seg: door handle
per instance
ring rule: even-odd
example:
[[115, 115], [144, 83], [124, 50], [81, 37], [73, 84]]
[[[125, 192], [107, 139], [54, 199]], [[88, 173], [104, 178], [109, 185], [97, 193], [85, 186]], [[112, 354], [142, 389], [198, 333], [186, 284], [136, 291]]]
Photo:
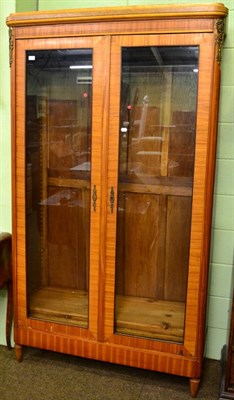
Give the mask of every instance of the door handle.
[[95, 186], [94, 184], [93, 189], [92, 199], [93, 201], [93, 210], [96, 211], [97, 194], [96, 184]]
[[110, 208], [112, 214], [114, 209], [115, 195], [114, 188], [112, 185], [110, 192]]

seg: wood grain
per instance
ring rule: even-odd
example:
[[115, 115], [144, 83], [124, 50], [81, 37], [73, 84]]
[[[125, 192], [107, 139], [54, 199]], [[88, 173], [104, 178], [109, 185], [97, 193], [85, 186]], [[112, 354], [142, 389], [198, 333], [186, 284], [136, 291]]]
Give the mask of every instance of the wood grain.
[[115, 329], [117, 333], [156, 339], [160, 339], [178, 342], [183, 342], [184, 322], [185, 303], [162, 301], [154, 301], [150, 298], [126, 296], [117, 296], [116, 299]]
[[181, 196], [186, 196], [191, 197], [192, 195], [192, 188], [190, 187], [184, 186], [186, 187], [181, 186], [171, 185], [153, 185], [147, 184], [125, 183], [120, 183], [118, 187], [119, 191], [121, 192], [125, 192], [143, 194], [155, 194]]
[[107, 20], [114, 21], [122, 20], [126, 21], [134, 19], [135, 20], [140, 19], [145, 20], [150, 19], [177, 18], [186, 18], [226, 16], [228, 11], [224, 5], [216, 3], [217, 4], [188, 4], [164, 6], [166, 5], [152, 6], [116, 7], [94, 8], [75, 10], [45, 11], [41, 11], [36, 13], [32, 12], [25, 13], [11, 14], [7, 19], [8, 26], [13, 26], [43, 24], [61, 24], [79, 22], [98, 22]]
[[33, 293], [30, 299], [30, 303], [29, 314], [31, 318], [40, 319], [44, 321], [48, 321], [66, 324], [78, 325], [87, 328], [88, 324], [88, 295], [87, 291], [65, 289], [49, 286], [51, 287], [43, 287]]
[[133, 296], [156, 297], [157, 289], [158, 245], [160, 241], [161, 237], [159, 222], [160, 215], [159, 202], [159, 196], [143, 194], [140, 195], [128, 193], [125, 196], [125, 208], [121, 211], [125, 213], [123, 229], [121, 233], [124, 234], [124, 241], [122, 240], [117, 243], [117, 258], [119, 249], [122, 247], [125, 255], [121, 267], [124, 272], [124, 283], [123, 281], [124, 294]]
[[[75, 10], [13, 14], [7, 20], [7, 25], [13, 28], [14, 40], [12, 75], [13, 241], [13, 267], [15, 314], [15, 339], [18, 349], [25, 345], [106, 361], [191, 377], [192, 392], [201, 374], [204, 339], [212, 196], [213, 185], [220, 69], [215, 58], [217, 52], [215, 23], [217, 18], [225, 18], [228, 10], [221, 4], [188, 5]], [[40, 285], [41, 276], [36, 276], [32, 285], [27, 273], [27, 236], [31, 227], [36, 226], [36, 214], [25, 208], [26, 195], [30, 204], [38, 199], [31, 196], [29, 169], [26, 165], [25, 111], [26, 107], [25, 50], [93, 48], [93, 85], [91, 174], [83, 179], [65, 175], [59, 176], [56, 170], [44, 176], [41, 193], [53, 194], [57, 185], [62, 190], [73, 190], [84, 207], [84, 226], [77, 228], [77, 213], [61, 211], [55, 225], [56, 213], [44, 217], [43, 224], [50, 228], [44, 233], [43, 248], [49, 237], [51, 247], [56, 238], [66, 244], [71, 241], [74, 246], [68, 262], [68, 277], [63, 276], [64, 255], [61, 255], [56, 278], [56, 252], [52, 247], [42, 263], [47, 266], [49, 258], [53, 259], [54, 268], [44, 274], [43, 283], [48, 282], [49, 276], [58, 291], [55, 297], [51, 296], [52, 288], [41, 297], [33, 297]], [[159, 133], [164, 145], [151, 144], [144, 139], [139, 146], [135, 140], [130, 157], [144, 158], [145, 168], [138, 178], [125, 179], [118, 173], [119, 153], [119, 131], [121, 48], [130, 46], [199, 46], [199, 73], [196, 118], [191, 116], [190, 127], [169, 128]], [[82, 274], [77, 279], [72, 290], [76, 293], [76, 300], [66, 292], [66, 283], [71, 287], [73, 273], [70, 259], [75, 258], [81, 252], [83, 260], [90, 259], [89, 273], [83, 261]], [[146, 178], [153, 165], [144, 152], [149, 152], [162, 176], [155, 181]], [[95, 184], [97, 192], [96, 212], [90, 205], [90, 194]], [[86, 242], [90, 237], [90, 250], [80, 248], [78, 243], [81, 235]], [[73, 221], [60, 236], [52, 229], [60, 230], [68, 218]], [[178, 124], [185, 116], [175, 114], [169, 126]], [[115, 194], [114, 210], [110, 209], [110, 191], [113, 186]], [[168, 106], [164, 120], [165, 124], [173, 110]], [[177, 169], [167, 168], [174, 162], [183, 167]], [[84, 294], [78, 305], [78, 286]], [[44, 170], [47, 163], [45, 155], [40, 162]], [[63, 277], [63, 284], [58, 288], [58, 276]], [[39, 154], [34, 154], [31, 161], [35, 164]], [[66, 301], [62, 306], [56, 299], [62, 300], [64, 294]], [[171, 81], [169, 77], [167, 91], [169, 97]], [[151, 212], [142, 213], [147, 204]], [[32, 305], [28, 303], [27, 295], [32, 296]], [[151, 317], [143, 318], [148, 309]], [[139, 308], [144, 316], [139, 320]], [[162, 160], [156, 153], [162, 151]], [[46, 148], [43, 142], [40, 151]], [[172, 308], [174, 312], [166, 318]], [[191, 134], [188, 141], [188, 128]], [[35, 255], [34, 270], [37, 264]], [[144, 269], [146, 278], [142, 279]], [[132, 140], [136, 133], [132, 131]]]
[[164, 299], [178, 301], [186, 301], [189, 259], [190, 239], [191, 215], [191, 207], [192, 205], [191, 198], [181, 197], [169, 196], [167, 206], [167, 214], [166, 229], [167, 233], [165, 251], [165, 266], [164, 289]]

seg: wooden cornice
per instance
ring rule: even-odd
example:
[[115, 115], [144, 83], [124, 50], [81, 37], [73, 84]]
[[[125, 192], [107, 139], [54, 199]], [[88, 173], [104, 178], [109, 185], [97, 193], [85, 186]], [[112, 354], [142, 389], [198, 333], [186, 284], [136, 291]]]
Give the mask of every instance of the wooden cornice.
[[20, 13], [13, 13], [7, 18], [6, 22], [9, 27], [20, 26], [40, 25], [61, 24], [68, 24], [86, 22], [119, 21], [136, 20], [182, 18], [224, 18], [228, 13], [228, 9], [221, 3], [209, 4], [191, 4], [169, 5], [163, 5], [116, 7], [77, 9], [49, 11], [43, 11]]

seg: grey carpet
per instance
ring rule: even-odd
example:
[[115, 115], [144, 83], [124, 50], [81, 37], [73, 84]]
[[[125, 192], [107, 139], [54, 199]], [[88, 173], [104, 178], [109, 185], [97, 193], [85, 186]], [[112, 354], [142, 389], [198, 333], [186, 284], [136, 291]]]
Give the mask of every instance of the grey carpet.
[[[24, 348], [24, 357], [22, 363], [18, 363], [15, 358], [14, 350], [10, 351], [4, 346], [0, 346], [0, 400], [116, 400], [178, 400], [191, 399], [189, 392], [189, 383], [188, 379], [155, 372], [104, 363], [56, 353], [30, 348]], [[197, 399], [210, 400], [218, 399], [221, 375], [220, 362], [211, 360], [205, 360], [202, 383]]]

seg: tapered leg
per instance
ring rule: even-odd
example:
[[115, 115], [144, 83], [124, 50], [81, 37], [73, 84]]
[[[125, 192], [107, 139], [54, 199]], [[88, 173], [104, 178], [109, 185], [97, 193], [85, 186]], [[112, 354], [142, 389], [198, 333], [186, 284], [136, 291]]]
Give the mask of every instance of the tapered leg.
[[12, 324], [13, 306], [13, 296], [12, 281], [9, 281], [7, 284], [7, 308], [6, 327], [6, 340], [8, 349], [12, 349], [11, 344], [11, 332]]
[[193, 398], [195, 398], [197, 396], [200, 384], [200, 378], [198, 379], [190, 379], [190, 393]]
[[16, 358], [18, 362], [21, 362], [23, 357], [23, 347], [21, 345], [15, 344], [15, 350]]

